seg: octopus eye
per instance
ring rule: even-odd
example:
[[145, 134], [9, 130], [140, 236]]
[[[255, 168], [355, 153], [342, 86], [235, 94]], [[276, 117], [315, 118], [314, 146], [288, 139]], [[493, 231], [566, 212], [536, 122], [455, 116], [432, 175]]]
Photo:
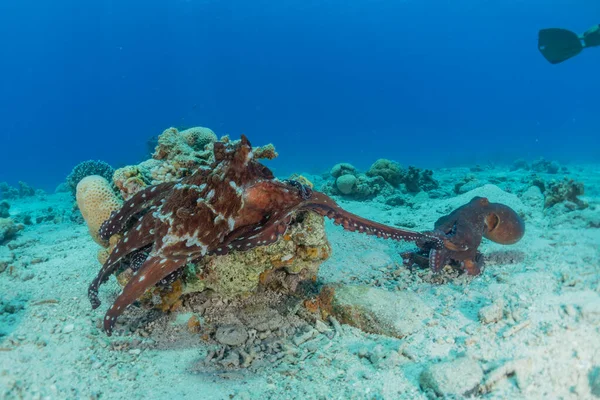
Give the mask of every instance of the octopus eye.
[[303, 200], [305, 200], [309, 199], [312, 195], [312, 189], [308, 186], [301, 183], [295, 180], [287, 180], [286, 183], [298, 189], [299, 193]]
[[492, 232], [493, 231], [497, 228], [500, 223], [500, 219], [498, 215], [494, 213], [491, 213], [486, 216], [485, 220], [485, 224], [488, 232]]
[[450, 236], [455, 235], [457, 230], [457, 226], [456, 223], [454, 223], [451, 228], [451, 229], [445, 232], [446, 235]]
[[273, 174], [269, 168], [259, 163], [255, 162], [254, 161], [253, 165], [255, 169], [257, 175], [258, 175], [264, 179], [274, 179], [274, 175]]

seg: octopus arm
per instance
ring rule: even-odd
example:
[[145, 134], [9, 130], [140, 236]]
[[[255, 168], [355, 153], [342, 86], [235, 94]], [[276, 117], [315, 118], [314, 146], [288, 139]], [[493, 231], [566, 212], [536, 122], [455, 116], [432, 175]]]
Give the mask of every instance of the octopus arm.
[[119, 210], [111, 214], [110, 218], [103, 223], [100, 228], [99, 233], [103, 239], [108, 240], [111, 236], [124, 230], [127, 225], [136, 215], [145, 210], [154, 204], [158, 206], [160, 202], [174, 185], [173, 181], [145, 188], [137, 193], [125, 202]]
[[433, 272], [439, 272], [444, 266], [448, 260], [448, 250], [442, 248], [436, 249], [438, 248], [432, 248], [429, 252], [429, 266]]
[[310, 199], [301, 208], [310, 209], [333, 220], [335, 224], [340, 225], [346, 230], [353, 232], [357, 231], [369, 235], [374, 235], [381, 238], [391, 239], [399, 241], [415, 242], [425, 240], [439, 242], [438, 238], [426, 234], [408, 230], [395, 228], [366, 219], [344, 210], [331, 198], [321, 193], [314, 192]]
[[252, 230], [231, 240], [230, 245], [232, 250], [241, 251], [251, 250], [256, 247], [269, 245], [277, 241], [281, 235], [284, 235], [291, 220], [291, 215], [287, 213], [283, 215], [274, 215], [265, 223], [261, 225], [255, 225]]
[[122, 259], [129, 254], [135, 251], [145, 247], [152, 243], [154, 236], [151, 231], [154, 226], [154, 219], [151, 214], [145, 214], [138, 224], [127, 231], [115, 247], [99, 272], [88, 288], [88, 296], [93, 309], [97, 308], [101, 303], [98, 296], [98, 292], [99, 286], [103, 284], [118, 268]]
[[140, 269], [130, 280], [105, 315], [103, 326], [106, 334], [110, 336], [118, 317], [123, 313], [125, 309], [137, 299], [149, 288], [155, 285], [164, 278], [184, 266], [186, 262], [186, 258], [167, 258], [151, 254]]

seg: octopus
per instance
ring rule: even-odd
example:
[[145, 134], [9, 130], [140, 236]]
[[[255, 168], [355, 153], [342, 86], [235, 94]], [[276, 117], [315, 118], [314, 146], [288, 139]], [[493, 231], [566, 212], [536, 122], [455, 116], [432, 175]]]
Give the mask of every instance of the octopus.
[[[491, 240], [497, 243], [507, 245], [517, 243], [525, 234], [525, 223], [514, 210], [503, 204], [490, 202], [486, 197], [474, 197], [470, 202], [458, 208], [449, 214], [440, 218], [435, 222], [433, 231], [424, 232], [423, 238], [416, 241], [419, 251], [402, 253], [405, 266], [417, 265], [423, 267], [429, 266], [434, 272], [438, 272], [446, 265], [457, 265], [461, 267], [470, 275], [479, 275], [483, 267], [483, 256], [478, 250], [483, 238]], [[428, 238], [433, 236], [439, 240], [432, 240]]]
[[[88, 296], [94, 309], [100, 306], [99, 288], [109, 277], [120, 269], [131, 268], [133, 275], [104, 316], [103, 329], [110, 336], [114, 328], [117, 318], [150, 287], [172, 282], [181, 272], [186, 264], [210, 255], [225, 255], [233, 251], [244, 251], [276, 242], [286, 231], [296, 211], [309, 210], [331, 219], [346, 230], [398, 241], [418, 242], [441, 249], [445, 240], [453, 246], [461, 246], [460, 242], [447, 239], [435, 232], [421, 233], [390, 227], [361, 217], [344, 210], [330, 197], [294, 180], [278, 180], [267, 167], [258, 162], [247, 138], [243, 135], [239, 141], [232, 143], [215, 142], [214, 147], [214, 162], [209, 167], [201, 167], [191, 175], [176, 182], [163, 183], [143, 189], [124, 202], [123, 206], [105, 221], [98, 232], [104, 240], [119, 234], [115, 247], [88, 289]], [[436, 260], [448, 252], [435, 250], [432, 258]]]

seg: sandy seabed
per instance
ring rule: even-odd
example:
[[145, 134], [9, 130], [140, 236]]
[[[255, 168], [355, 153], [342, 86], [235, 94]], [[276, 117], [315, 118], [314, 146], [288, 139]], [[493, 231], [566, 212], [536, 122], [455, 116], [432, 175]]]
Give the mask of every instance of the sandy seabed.
[[[109, 338], [98, 328], [104, 312], [119, 290], [114, 277], [101, 290], [102, 307], [92, 311], [87, 296], [87, 287], [100, 267], [96, 259], [97, 245], [92, 241], [85, 226], [70, 221], [29, 225], [9, 245], [0, 246], [0, 260], [10, 260], [0, 276], [0, 398], [5, 399], [389, 399], [462, 398], [453, 392], [472, 388], [466, 395], [492, 399], [591, 399], [600, 394], [600, 166], [570, 166], [569, 177], [585, 183], [587, 209], [570, 211], [560, 204], [544, 211], [541, 193], [521, 190], [527, 174], [498, 169], [477, 173], [480, 180], [500, 174], [508, 178], [498, 185], [487, 184], [451, 198], [435, 199], [419, 196], [410, 205], [393, 207], [377, 202], [339, 201], [343, 208], [373, 220], [417, 230], [430, 230], [435, 220], [479, 194], [508, 205], [526, 217], [526, 235], [517, 245], [503, 246], [486, 241], [480, 248], [487, 258], [483, 274], [473, 278], [450, 271], [436, 277], [428, 270], [410, 271], [402, 267], [399, 253], [411, 246], [344, 231], [328, 222], [326, 228], [334, 252], [320, 268], [320, 283], [362, 284], [394, 293], [412, 292], [419, 297], [419, 307], [429, 310], [414, 332], [401, 339], [366, 333], [348, 325], [311, 327], [288, 306], [282, 320], [291, 333], [288, 339], [272, 340], [274, 328], [253, 328], [264, 354], [242, 355], [240, 363], [223, 362], [233, 350], [188, 329], [187, 322], [202, 300], [188, 302], [179, 313], [163, 314], [142, 309], [131, 310], [121, 325], [138, 324]], [[74, 203], [69, 193], [58, 193], [39, 198], [12, 201], [11, 214], [43, 210], [52, 207], [54, 213], [69, 213]], [[468, 172], [465, 168], [434, 171], [445, 186]], [[254, 317], [268, 320], [279, 298], [262, 295], [269, 311]], [[154, 315], [151, 330], [144, 330], [144, 315]]]

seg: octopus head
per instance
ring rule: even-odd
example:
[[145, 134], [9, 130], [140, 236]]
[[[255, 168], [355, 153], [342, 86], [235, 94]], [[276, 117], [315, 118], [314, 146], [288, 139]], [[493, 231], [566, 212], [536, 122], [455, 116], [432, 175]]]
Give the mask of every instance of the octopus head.
[[525, 224], [522, 218], [511, 208], [503, 204], [489, 202], [486, 198], [480, 198], [485, 204], [484, 208], [485, 214], [484, 222], [485, 224], [484, 237], [497, 243], [507, 245], [516, 243], [524, 236], [525, 230]]

